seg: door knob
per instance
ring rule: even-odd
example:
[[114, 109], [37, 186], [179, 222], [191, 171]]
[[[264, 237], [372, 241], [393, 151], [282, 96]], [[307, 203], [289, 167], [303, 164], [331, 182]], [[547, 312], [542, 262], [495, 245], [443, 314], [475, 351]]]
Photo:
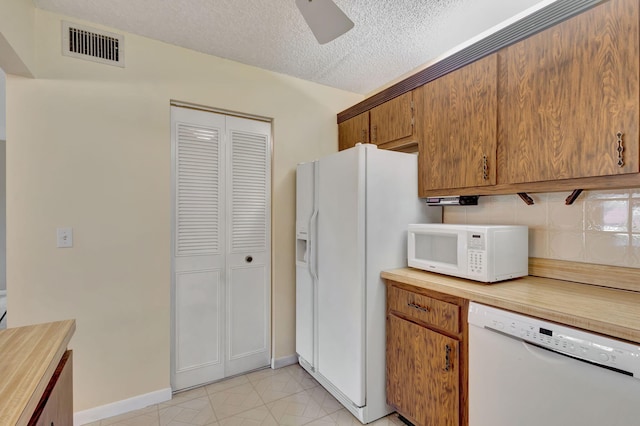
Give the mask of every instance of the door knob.
[[246, 255], [245, 260], [247, 263], [251, 263], [253, 261], [253, 257], [251, 256], [247, 256]]

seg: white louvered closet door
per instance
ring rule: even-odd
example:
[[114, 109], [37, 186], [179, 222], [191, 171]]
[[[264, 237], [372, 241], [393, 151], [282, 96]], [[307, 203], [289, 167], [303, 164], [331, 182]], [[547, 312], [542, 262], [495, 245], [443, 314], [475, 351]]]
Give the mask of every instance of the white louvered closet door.
[[[172, 106], [172, 167], [174, 204], [172, 238], [172, 387], [174, 391], [195, 386], [268, 365], [270, 353], [270, 289], [269, 214], [270, 210], [269, 169], [270, 124], [262, 122]], [[263, 134], [253, 132], [259, 129]]]
[[224, 378], [224, 321], [225, 229], [225, 180], [225, 159], [223, 141], [225, 133], [225, 117], [205, 112], [172, 107], [172, 136], [174, 191], [173, 239], [172, 348], [172, 386], [175, 391]]
[[227, 334], [228, 338], [226, 375], [234, 375], [269, 364], [270, 350], [269, 334], [270, 324], [270, 201], [270, 168], [269, 149], [270, 123], [227, 116], [228, 163], [230, 167], [227, 183], [228, 193], [227, 210], [228, 242], [226, 292], [227, 296]]

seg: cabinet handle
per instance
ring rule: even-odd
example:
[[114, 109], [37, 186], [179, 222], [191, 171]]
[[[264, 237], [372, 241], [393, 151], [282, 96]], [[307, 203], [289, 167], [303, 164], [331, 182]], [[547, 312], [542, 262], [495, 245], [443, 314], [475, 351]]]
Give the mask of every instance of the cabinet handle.
[[374, 125], [372, 129], [372, 142], [376, 142], [377, 140], [377, 125]]
[[422, 312], [429, 312], [429, 308], [415, 304], [416, 303], [407, 303], [407, 306], [412, 307], [410, 308], [416, 309]]
[[361, 133], [362, 143], [366, 143], [366, 130], [363, 129]]
[[618, 155], [617, 162], [618, 167], [623, 167], [624, 165], [624, 161], [623, 154], [624, 150], [623, 141], [622, 136], [623, 138], [623, 133], [621, 132], [616, 133], [617, 139], [617, 151]]
[[483, 155], [482, 160], [482, 174], [483, 180], [488, 180], [488, 163], [487, 156], [485, 155]]
[[444, 371], [450, 371], [451, 367], [451, 360], [450, 358], [451, 348], [449, 344], [445, 345], [445, 366]]

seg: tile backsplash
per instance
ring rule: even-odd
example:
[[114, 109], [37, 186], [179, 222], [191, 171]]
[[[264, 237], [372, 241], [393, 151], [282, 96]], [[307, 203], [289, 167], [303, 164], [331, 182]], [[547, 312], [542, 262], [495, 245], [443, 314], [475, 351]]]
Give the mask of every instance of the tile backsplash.
[[535, 257], [640, 268], [640, 188], [627, 190], [584, 191], [572, 205], [565, 205], [565, 200], [570, 192], [529, 194], [534, 201], [534, 205], [527, 205], [516, 195], [480, 196], [478, 206], [450, 206], [444, 208], [444, 223], [481, 224], [517, 224], [529, 226], [529, 256]]

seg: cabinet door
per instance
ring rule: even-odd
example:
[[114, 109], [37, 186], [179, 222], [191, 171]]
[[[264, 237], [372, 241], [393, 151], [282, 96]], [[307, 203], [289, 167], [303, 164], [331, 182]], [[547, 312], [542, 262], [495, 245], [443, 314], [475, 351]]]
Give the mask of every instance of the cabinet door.
[[338, 124], [339, 136], [339, 150], [342, 150], [350, 148], [356, 145], [356, 143], [369, 143], [369, 112], [367, 111], [343, 122]]
[[[499, 183], [518, 183], [631, 173], [638, 172], [639, 61], [638, 0], [612, 0], [521, 42], [500, 51], [499, 106]], [[618, 151], [620, 145], [622, 151], [619, 158]]]
[[64, 426], [73, 424], [73, 395], [72, 372], [72, 352], [69, 350], [64, 354], [37, 407], [32, 418], [29, 422], [29, 426]]
[[497, 55], [493, 54], [433, 81], [415, 90], [414, 95], [416, 104], [417, 130], [419, 142], [419, 196], [426, 196], [425, 192], [430, 190], [495, 185], [496, 180], [497, 102]]
[[413, 123], [412, 92], [407, 92], [376, 107], [370, 110], [371, 142], [379, 145], [406, 138], [412, 139], [413, 133]]
[[445, 336], [390, 314], [387, 318], [387, 399], [389, 404], [418, 425], [459, 426], [459, 350], [457, 341]]

